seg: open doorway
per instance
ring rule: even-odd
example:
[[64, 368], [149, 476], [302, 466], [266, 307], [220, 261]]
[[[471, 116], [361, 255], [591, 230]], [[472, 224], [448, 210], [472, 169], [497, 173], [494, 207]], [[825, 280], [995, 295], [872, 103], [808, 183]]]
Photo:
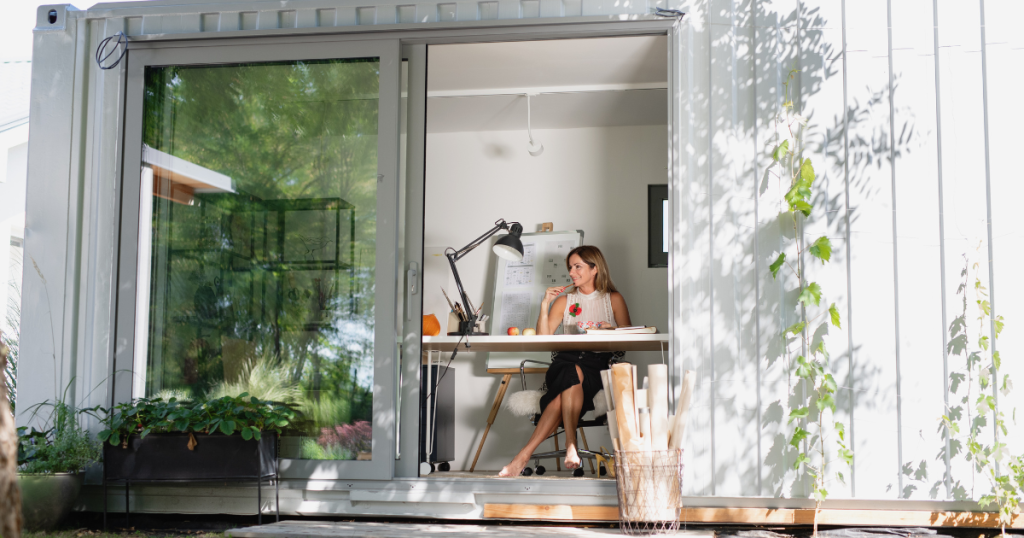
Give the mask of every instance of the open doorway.
[[[633, 325], [656, 326], [661, 334], [668, 331], [668, 268], [651, 261], [649, 236], [653, 220], [662, 218], [649, 197], [667, 183], [667, 37], [646, 36], [519, 42], [435, 45], [428, 48], [426, 161], [424, 207], [423, 313], [436, 315], [443, 335], [448, 329], [449, 303], [441, 289], [455, 302], [457, 291], [444, 249], [462, 247], [501, 219], [522, 223], [525, 234], [541, 233], [549, 222], [554, 233], [582, 231], [582, 244], [598, 246], [605, 255], [613, 282], [626, 301]], [[437, 417], [436, 402], [431, 401], [430, 437], [441, 427], [454, 441], [448, 476], [494, 476], [522, 448], [534, 429], [530, 420], [500, 408], [481, 447], [481, 440], [502, 381], [488, 353], [469, 353], [463, 348], [449, 366], [447, 352], [430, 376], [447, 376], [451, 391], [450, 416]], [[491, 335], [506, 334], [507, 321], [496, 311], [499, 263], [487, 245], [459, 260], [458, 269], [466, 292], [489, 318], [482, 328]], [[612, 447], [606, 427], [584, 429], [589, 448]], [[667, 359], [660, 351], [630, 351], [624, 359], [641, 366]], [[555, 458], [539, 461], [547, 470], [543, 477], [566, 478], [572, 475]], [[540, 389], [544, 382], [543, 373], [526, 375], [527, 389]], [[510, 396], [522, 389], [520, 375], [513, 375], [506, 392]], [[550, 361], [550, 353], [522, 353], [520, 357]], [[585, 461], [583, 479], [602, 479]], [[536, 325], [536, 313], [531, 313], [520, 329]], [[538, 451], [556, 450], [554, 440], [547, 440]]]

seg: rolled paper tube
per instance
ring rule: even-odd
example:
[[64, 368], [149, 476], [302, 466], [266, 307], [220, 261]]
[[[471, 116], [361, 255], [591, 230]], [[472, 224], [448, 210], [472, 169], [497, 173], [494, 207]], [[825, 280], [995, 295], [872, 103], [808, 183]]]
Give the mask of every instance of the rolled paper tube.
[[644, 389], [636, 389], [634, 396], [634, 401], [636, 406], [638, 410], [641, 408], [649, 408], [648, 399], [648, 391]]
[[644, 441], [645, 448], [650, 448], [651, 422], [650, 417], [651, 417], [649, 408], [645, 407], [638, 408], [638, 414], [640, 418], [639, 422], [639, 426], [641, 437]]
[[668, 446], [669, 419], [668, 406], [668, 384], [667, 380], [668, 374], [668, 366], [663, 364], [653, 364], [648, 367], [648, 376], [650, 384], [647, 394], [650, 409], [652, 450], [665, 450]]
[[614, 411], [609, 411], [607, 415], [607, 423], [609, 430], [609, 435], [613, 442], [616, 442], [618, 439], [618, 429], [616, 417]]
[[679, 399], [677, 408], [675, 421], [671, 430], [669, 440], [669, 449], [678, 449], [683, 447], [685, 433], [690, 405], [694, 389], [696, 378], [695, 373], [691, 370], [687, 370], [684, 375], [682, 390]]
[[634, 382], [632, 374], [633, 366], [629, 364], [621, 363], [612, 366], [612, 378], [614, 398], [616, 406], [615, 412], [619, 435], [618, 436], [620, 449], [624, 451], [639, 450], [641, 446], [634, 402], [633, 386]]
[[613, 394], [611, 379], [611, 370], [603, 370], [600, 372], [608, 413], [609, 416], [613, 415], [614, 407], [615, 409]]
[[637, 412], [638, 406], [636, 402], [636, 392], [638, 388], [638, 374], [636, 365], [631, 365], [632, 369], [632, 383], [634, 403], [634, 417], [638, 428], [639, 418]]

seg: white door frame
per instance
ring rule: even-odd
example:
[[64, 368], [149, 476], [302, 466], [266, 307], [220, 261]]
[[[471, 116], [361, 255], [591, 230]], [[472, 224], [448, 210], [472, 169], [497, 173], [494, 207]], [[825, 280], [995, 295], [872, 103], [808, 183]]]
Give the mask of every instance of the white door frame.
[[[375, 310], [375, 342], [372, 436], [372, 461], [281, 460], [281, 474], [287, 478], [326, 479], [389, 479], [393, 477], [395, 446], [395, 370], [397, 351], [395, 322], [397, 254], [399, 80], [401, 63], [398, 39], [361, 41], [302, 43], [281, 43], [269, 38], [261, 44], [220, 43], [220, 47], [157, 47], [130, 51], [126, 70], [124, 152], [118, 287], [117, 346], [115, 353], [115, 401], [122, 402], [141, 395], [131, 388], [141, 386], [135, 379], [137, 372], [143, 372], [145, 357], [136, 353], [135, 339], [147, 337], [147, 327], [137, 328], [138, 301], [147, 295], [135, 285], [140, 263], [140, 244], [148, 244], [149, 227], [140, 225], [141, 208], [152, 201], [140, 188], [143, 112], [144, 73], [147, 66], [197, 65], [375, 57], [380, 59], [378, 130], [378, 167]], [[131, 379], [124, 375], [130, 369]]]

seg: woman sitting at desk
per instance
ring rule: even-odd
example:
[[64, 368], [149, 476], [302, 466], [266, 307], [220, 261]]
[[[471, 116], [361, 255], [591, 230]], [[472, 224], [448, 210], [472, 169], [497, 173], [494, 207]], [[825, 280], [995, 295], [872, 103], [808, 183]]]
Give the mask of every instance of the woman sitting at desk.
[[[498, 475], [504, 477], [519, 476], [537, 447], [563, 423], [566, 434], [565, 468], [572, 469], [580, 468], [581, 460], [577, 452], [576, 425], [583, 414], [593, 409], [593, 398], [603, 387], [599, 371], [609, 368], [609, 362], [616, 352], [555, 352], [545, 378], [547, 391], [540, 400], [542, 413], [535, 430], [527, 444]], [[630, 326], [630, 318], [626, 304], [621, 294], [614, 287], [604, 258], [598, 247], [581, 245], [570, 252], [566, 261], [573, 284], [571, 292], [561, 295], [569, 286], [549, 287], [542, 301], [536, 329], [538, 335], [553, 335], [561, 325], [563, 334], [584, 334], [587, 327], [599, 327]]]

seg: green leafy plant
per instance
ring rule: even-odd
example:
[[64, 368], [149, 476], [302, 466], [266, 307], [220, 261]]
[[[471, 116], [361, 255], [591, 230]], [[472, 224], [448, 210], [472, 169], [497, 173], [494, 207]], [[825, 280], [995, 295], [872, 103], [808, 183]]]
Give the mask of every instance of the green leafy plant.
[[25, 427], [18, 428], [18, 470], [23, 473], [77, 473], [99, 460], [100, 456], [99, 444], [81, 424], [81, 416], [86, 414], [95, 415], [96, 408], [76, 409], [59, 399], [52, 403], [48, 401], [36, 405], [37, 410], [48, 407], [53, 410], [46, 424], [50, 427], [42, 431]]
[[102, 421], [106, 429], [100, 432], [99, 439], [112, 445], [126, 447], [130, 436], [135, 433], [144, 438], [147, 434], [176, 432], [231, 435], [237, 432], [246, 440], [254, 439], [259, 440], [263, 431], [271, 431], [279, 433], [295, 419], [295, 413], [289, 406], [249, 396], [247, 392], [236, 396], [226, 396], [212, 400], [200, 402], [179, 401], [175, 398], [165, 401], [160, 398], [142, 398], [116, 406]]
[[[784, 252], [779, 252], [769, 269], [774, 280], [786, 268], [795, 278], [799, 320], [786, 328], [781, 336], [787, 357], [798, 383], [809, 389], [810, 401], [808, 405], [790, 410], [789, 424], [797, 422], [789, 441], [798, 453], [793, 466], [797, 471], [802, 467], [812, 479], [812, 493], [815, 500], [814, 532], [817, 536], [818, 518], [822, 504], [829, 494], [826, 487], [830, 480], [828, 468], [832, 460], [838, 459], [848, 466], [852, 464], [853, 452], [845, 443], [845, 425], [834, 420], [837, 383], [828, 371], [829, 355], [823, 339], [815, 339], [814, 335], [826, 331], [829, 324], [837, 328], [841, 327], [841, 317], [835, 303], [825, 307], [822, 301], [823, 291], [818, 282], [808, 282], [806, 277], [805, 254], [825, 265], [831, 260], [832, 246], [828, 236], [821, 236], [808, 244], [803, 232], [803, 223], [812, 215], [815, 173], [811, 158], [803, 158], [802, 130], [807, 121], [796, 110], [789, 94], [790, 84], [798, 71], [792, 70], [785, 84], [785, 102], [775, 121], [777, 135], [780, 141], [772, 150], [772, 162], [768, 171], [779, 181], [780, 191], [785, 192], [779, 208], [778, 220], [783, 227], [792, 224], [796, 254], [791, 261]], [[826, 443], [829, 428], [837, 435], [835, 451], [828, 450]], [[835, 478], [844, 482], [843, 472], [835, 472]], [[782, 126], [787, 132], [780, 133]]]
[[[985, 442], [987, 427], [990, 423], [1005, 437], [1008, 433], [1005, 415], [996, 404], [996, 389], [1006, 398], [1012, 393], [1013, 385], [1009, 375], [997, 376], [1002, 363], [999, 352], [993, 349], [986, 328], [990, 328], [993, 339], [998, 339], [1004, 328], [1003, 316], [993, 317], [987, 289], [981, 280], [979, 262], [972, 262], [966, 253], [957, 294], [961, 296], [962, 312], [950, 323], [947, 350], [949, 355], [963, 357], [965, 361], [964, 369], [952, 372], [949, 377], [949, 392], [955, 395], [962, 395], [942, 417], [942, 424], [950, 443], [950, 456], [962, 455], [971, 465], [971, 495], [973, 499], [975, 475], [980, 474], [987, 479], [992, 489], [978, 500], [983, 508], [993, 505], [997, 507], [1003, 535], [1006, 527], [1017, 513], [1024, 494], [1024, 456], [1011, 456], [1008, 446], [996, 438], [991, 443]], [[969, 305], [972, 301], [976, 312], [976, 335], [973, 348], [969, 334]], [[973, 301], [968, 299], [968, 292], [973, 293]]]

